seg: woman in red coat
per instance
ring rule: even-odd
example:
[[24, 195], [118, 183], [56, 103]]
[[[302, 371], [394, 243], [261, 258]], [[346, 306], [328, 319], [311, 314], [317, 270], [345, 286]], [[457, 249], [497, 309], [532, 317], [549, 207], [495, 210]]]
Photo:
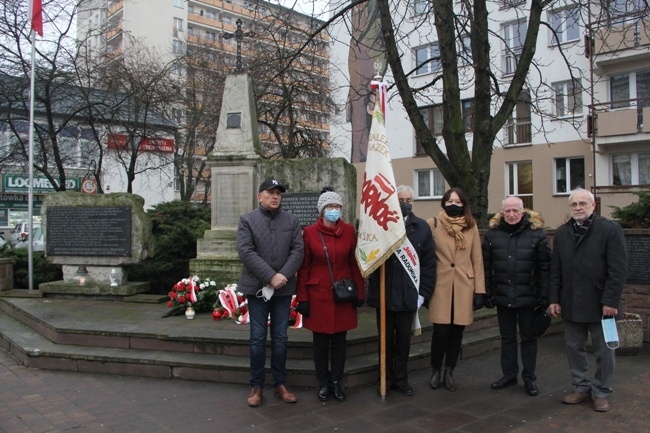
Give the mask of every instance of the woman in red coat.
[[[357, 308], [363, 304], [364, 294], [363, 279], [355, 259], [356, 233], [353, 226], [341, 220], [342, 201], [339, 195], [330, 189], [325, 187], [318, 201], [319, 218], [316, 223], [305, 228], [303, 234], [305, 247], [304, 260], [298, 274], [297, 298], [298, 304], [297, 310], [303, 315], [303, 326], [313, 332], [313, 344], [316, 375], [320, 383], [318, 397], [322, 401], [328, 400], [331, 392], [335, 399], [342, 402], [346, 399], [342, 384], [346, 354], [346, 341], [347, 331], [357, 327]], [[332, 282], [324, 249], [323, 241], [326, 245], [334, 281], [344, 278], [353, 279], [358, 289], [358, 300], [354, 302], [335, 302], [332, 291]]]

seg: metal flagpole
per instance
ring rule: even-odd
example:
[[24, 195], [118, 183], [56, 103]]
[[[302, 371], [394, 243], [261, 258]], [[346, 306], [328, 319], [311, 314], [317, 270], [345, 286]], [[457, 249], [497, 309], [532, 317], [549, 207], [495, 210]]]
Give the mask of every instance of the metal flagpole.
[[385, 400], [387, 391], [386, 374], [386, 311], [385, 278], [385, 262], [380, 265], [380, 285], [379, 289], [380, 299], [380, 306], [379, 310], [380, 314], [380, 332], [379, 336], [380, 342], [380, 395], [382, 400]]
[[33, 221], [33, 151], [34, 129], [34, 116], [35, 72], [35, 32], [32, 28], [31, 33], [31, 42], [32, 46], [31, 57], [31, 72], [30, 95], [30, 111], [29, 116], [30, 120], [28, 152], [29, 181], [28, 188], [28, 215], [29, 229], [27, 241], [28, 241], [28, 286], [29, 290], [33, 290], [33, 236], [34, 232]]

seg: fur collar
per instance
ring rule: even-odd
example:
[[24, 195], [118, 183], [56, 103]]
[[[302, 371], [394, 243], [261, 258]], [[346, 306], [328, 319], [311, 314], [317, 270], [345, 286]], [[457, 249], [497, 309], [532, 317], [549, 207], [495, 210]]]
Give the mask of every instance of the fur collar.
[[[544, 221], [542, 217], [538, 212], [527, 209], [524, 209], [525, 214], [524, 217], [530, 222], [530, 226], [531, 230], [539, 230], [544, 228]], [[501, 213], [497, 213], [496, 215], [492, 217], [489, 221], [489, 228], [496, 228], [498, 227], [502, 217]]]

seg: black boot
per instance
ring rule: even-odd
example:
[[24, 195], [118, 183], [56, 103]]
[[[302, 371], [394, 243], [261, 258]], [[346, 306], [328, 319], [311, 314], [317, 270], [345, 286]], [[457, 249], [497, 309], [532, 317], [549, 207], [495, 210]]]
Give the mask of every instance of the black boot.
[[439, 388], [440, 386], [441, 373], [440, 369], [433, 369], [433, 370], [429, 383], [430, 387], [434, 390]]
[[337, 401], [341, 402], [345, 401], [346, 396], [343, 390], [341, 385], [339, 381], [334, 381], [332, 384], [332, 392], [334, 396]]
[[456, 387], [455, 382], [453, 376], [453, 368], [446, 367], [445, 370], [444, 375], [445, 387], [450, 391], [456, 391]]
[[327, 382], [321, 382], [319, 386], [318, 395], [318, 399], [321, 401], [327, 401], [329, 398], [329, 388]]

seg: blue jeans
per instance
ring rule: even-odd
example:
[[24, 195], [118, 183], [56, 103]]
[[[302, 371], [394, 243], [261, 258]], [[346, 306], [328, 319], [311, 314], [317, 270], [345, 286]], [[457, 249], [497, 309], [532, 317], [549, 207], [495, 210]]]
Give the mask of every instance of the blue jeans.
[[249, 311], [250, 327], [250, 365], [251, 371], [250, 386], [263, 388], [265, 381], [267, 325], [270, 314], [271, 348], [271, 367], [274, 387], [286, 384], [287, 374], [286, 364], [288, 340], [287, 330], [290, 311], [291, 296], [274, 296], [267, 302], [253, 295], [247, 295]]

